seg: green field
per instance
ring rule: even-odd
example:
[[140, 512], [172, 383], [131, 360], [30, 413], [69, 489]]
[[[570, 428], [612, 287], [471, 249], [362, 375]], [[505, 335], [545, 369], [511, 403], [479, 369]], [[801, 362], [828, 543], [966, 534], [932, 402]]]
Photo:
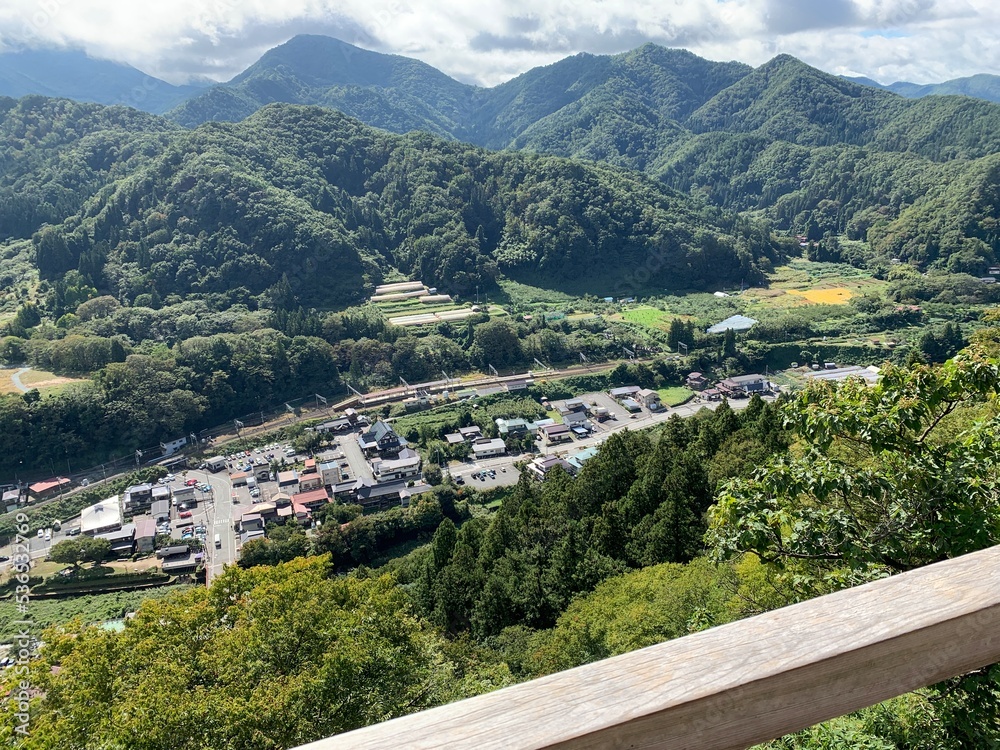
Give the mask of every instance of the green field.
[[662, 330], [668, 330], [670, 320], [676, 317], [663, 310], [647, 306], [643, 306], [623, 311], [619, 316], [622, 320], [651, 328], [656, 328]]
[[695, 395], [695, 392], [688, 388], [683, 386], [666, 387], [657, 390], [663, 403], [668, 406], [676, 406], [682, 404]]
[[[66, 623], [75, 618], [80, 618], [85, 624], [97, 624], [109, 620], [119, 619], [129, 612], [136, 610], [142, 602], [148, 599], [159, 599], [192, 587], [186, 586], [169, 586], [148, 590], [79, 596], [60, 599], [35, 599], [31, 601], [27, 619], [34, 623], [31, 629], [36, 635], [48, 626]], [[16, 610], [12, 600], [0, 600], [0, 641], [4, 641], [16, 634], [18, 628], [12, 625], [13, 621], [26, 618]]]

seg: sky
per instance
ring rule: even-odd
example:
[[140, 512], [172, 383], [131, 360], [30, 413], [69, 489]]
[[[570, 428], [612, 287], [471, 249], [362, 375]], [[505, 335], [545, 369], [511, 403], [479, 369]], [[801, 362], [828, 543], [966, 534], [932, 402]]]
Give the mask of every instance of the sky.
[[456, 0], [3, 0], [0, 10], [0, 50], [66, 46], [84, 50], [92, 56], [128, 63], [150, 74], [178, 84], [197, 77], [226, 81], [258, 59], [262, 53], [299, 33], [327, 34], [372, 50], [416, 57], [460, 80], [490, 87], [533, 67], [548, 64], [577, 53], [609, 54], [629, 50], [648, 42], [683, 48], [714, 61], [738, 60], [755, 66], [785, 52], [825, 71], [841, 75], [866, 76], [884, 84], [900, 80], [926, 84], [979, 73], [1000, 74], [1000, 4], [990, 0], [504, 0], [497, 2]]

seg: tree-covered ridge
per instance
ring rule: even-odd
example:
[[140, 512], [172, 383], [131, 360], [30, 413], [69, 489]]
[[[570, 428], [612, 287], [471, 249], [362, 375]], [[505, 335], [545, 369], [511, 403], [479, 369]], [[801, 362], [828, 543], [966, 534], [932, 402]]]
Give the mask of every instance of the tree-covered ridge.
[[[140, 166], [110, 185], [59, 226], [35, 234], [37, 261], [43, 278], [54, 279], [78, 267], [95, 287], [127, 301], [142, 295], [228, 294], [230, 301], [273, 308], [326, 307], [355, 303], [392, 267], [453, 293], [463, 294], [490, 285], [500, 269], [513, 277], [526, 273], [555, 285], [571, 281], [589, 284], [593, 292], [615, 293], [614, 283], [630, 269], [646, 264], [654, 284], [679, 290], [760, 277], [759, 258], [777, 256], [766, 229], [696, 203], [645, 178], [604, 167], [516, 153], [494, 153], [421, 134], [398, 136], [374, 130], [338, 113], [313, 107], [273, 104], [240, 123], [209, 123], [195, 130], [174, 133]], [[593, 264], [606, 264], [607, 272], [594, 279]]]
[[[685, 51], [649, 45], [614, 56], [577, 55], [527, 72], [493, 89], [465, 87], [418, 62], [373, 53], [320, 37], [301, 37], [274, 50], [231, 85], [218, 87], [187, 103], [183, 123], [201, 122], [192, 112], [201, 107], [204, 117], [238, 120], [270, 101], [313, 102], [342, 110], [366, 122], [397, 132], [417, 129], [481, 145], [565, 156], [646, 171], [674, 188], [730, 209], [759, 211], [780, 228], [818, 237], [829, 231], [865, 241], [874, 226], [872, 255], [850, 261], [883, 264], [896, 257], [924, 266], [937, 262], [946, 267], [952, 254], [964, 250], [962, 267], [986, 267], [996, 261], [996, 243], [969, 246], [963, 229], [943, 228], [937, 217], [960, 200], [955, 196], [936, 198], [975, 161], [995, 153], [1000, 145], [1000, 111], [994, 103], [968, 97], [936, 96], [908, 100], [884, 89], [827, 74], [784, 54], [755, 69], [740, 64], [710, 62]], [[917, 200], [931, 201], [905, 221], [919, 225], [904, 232], [920, 235], [933, 251], [921, 253], [901, 250], [884, 237], [900, 233], [890, 226]], [[359, 68], [362, 59], [375, 67], [369, 73]]]
[[79, 209], [85, 200], [113, 180], [127, 175], [160, 148], [178, 128], [163, 119], [121, 106], [111, 107], [27, 95], [20, 100], [0, 97], [0, 239], [29, 237], [44, 223], [58, 223]]

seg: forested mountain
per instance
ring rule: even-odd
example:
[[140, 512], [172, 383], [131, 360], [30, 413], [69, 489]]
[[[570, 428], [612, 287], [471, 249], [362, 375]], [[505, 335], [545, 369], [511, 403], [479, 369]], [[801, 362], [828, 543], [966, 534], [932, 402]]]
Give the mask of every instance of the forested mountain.
[[205, 85], [196, 83], [177, 87], [126, 64], [93, 58], [78, 50], [39, 49], [6, 52], [0, 55], [0, 95], [15, 98], [33, 94], [108, 105], [121, 104], [152, 113], [163, 113], [200, 92]]
[[[331, 110], [274, 104], [238, 124], [208, 124], [193, 131], [172, 130], [160, 120], [158, 137], [140, 132], [120, 153], [134, 160], [118, 165], [112, 153], [103, 154], [105, 171], [94, 172], [90, 193], [104, 185], [81, 209], [67, 201], [63, 216], [46, 216], [53, 225], [35, 235], [36, 262], [43, 278], [54, 279], [85, 264], [90, 283], [127, 301], [154, 290], [158, 295], [223, 294], [230, 300], [279, 308], [299, 304], [328, 307], [356, 302], [392, 267], [461, 295], [491, 282], [498, 272], [540, 280], [554, 287], [573, 282], [594, 292], [613, 293], [616, 280], [655, 253], [652, 283], [681, 289], [761, 277], [757, 259], [777, 253], [763, 229], [662, 188], [649, 179], [603, 167], [510, 152], [494, 153], [421, 134], [398, 136], [372, 129]], [[28, 101], [9, 111], [9, 125], [51, 115], [48, 100], [38, 100], [39, 113]], [[87, 138], [58, 158], [58, 164], [96, 158]], [[35, 181], [47, 184], [79, 180], [75, 174], [51, 176], [43, 148]], [[25, 236], [38, 229], [22, 222], [8, 237]], [[598, 278], [590, 273], [596, 264], [606, 268]], [[124, 110], [103, 115], [112, 118], [126, 114]]]
[[977, 74], [972, 76], [953, 79], [939, 83], [921, 84], [900, 81], [884, 85], [866, 77], [848, 77], [848, 80], [865, 85], [883, 88], [908, 98], [919, 98], [936, 95], [961, 95], [1000, 103], [1000, 76], [989, 74]]
[[[877, 87], [826, 74], [784, 54], [755, 69], [738, 63], [713, 63], [684, 51], [647, 45], [628, 53], [610, 56], [578, 55], [526, 73], [490, 90], [461, 85], [420, 62], [368, 52], [324, 37], [298, 37], [271, 52], [240, 77], [186, 103], [171, 116], [188, 126], [206, 119], [240, 119], [268, 100], [309, 101], [341, 109], [371, 124], [397, 132], [418, 129], [481, 145], [574, 157], [646, 171], [670, 186], [731, 210], [760, 211], [778, 227], [820, 238], [826, 232], [873, 240], [868, 255], [843, 259], [880, 267], [895, 257], [925, 266], [936, 262], [979, 274], [998, 259], [996, 239], [987, 227], [996, 211], [990, 202], [989, 165], [973, 163], [1000, 149], [1000, 108], [977, 98], [938, 96], [909, 100]], [[930, 218], [964, 202], [968, 221], [945, 225]]]

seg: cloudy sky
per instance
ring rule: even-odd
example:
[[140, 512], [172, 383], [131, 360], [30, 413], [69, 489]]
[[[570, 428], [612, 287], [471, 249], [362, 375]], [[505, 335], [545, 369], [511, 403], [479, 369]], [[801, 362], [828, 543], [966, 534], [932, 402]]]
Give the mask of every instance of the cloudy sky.
[[757, 66], [779, 53], [788, 53], [830, 73], [867, 76], [883, 83], [903, 80], [926, 84], [982, 72], [1000, 74], [1000, 4], [984, 0], [530, 0], [509, 0], [487, 3], [454, 0], [3, 0], [0, 10], [0, 46], [7, 49], [58, 45], [80, 48], [95, 56], [126, 62], [177, 84], [195, 75], [226, 81], [269, 49], [298, 33], [328, 34], [370, 49], [418, 58], [463, 81], [492, 86], [528, 69], [580, 52], [604, 54], [628, 50], [647, 42], [688, 49], [711, 60], [738, 60]]

